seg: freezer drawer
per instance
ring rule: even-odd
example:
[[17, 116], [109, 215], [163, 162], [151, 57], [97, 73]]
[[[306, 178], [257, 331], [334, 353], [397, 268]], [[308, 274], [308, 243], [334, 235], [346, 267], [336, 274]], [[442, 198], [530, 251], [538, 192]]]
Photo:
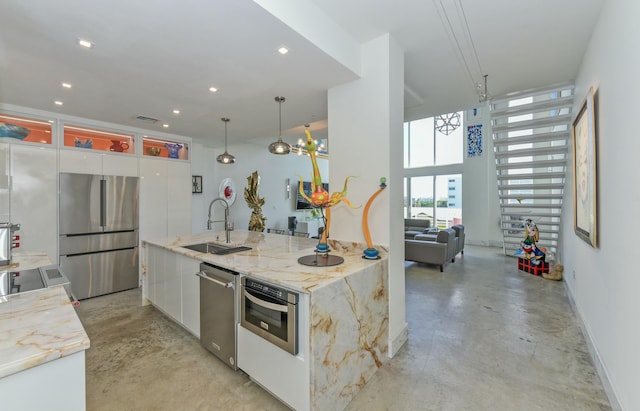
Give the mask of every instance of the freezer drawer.
[[138, 236], [136, 230], [111, 233], [102, 233], [86, 235], [66, 235], [60, 236], [59, 242], [60, 246], [60, 255], [68, 255], [120, 249], [136, 247], [138, 243]]
[[60, 266], [67, 276], [69, 280], [72, 292], [78, 300], [138, 287], [138, 247], [130, 249], [71, 256], [60, 256]]

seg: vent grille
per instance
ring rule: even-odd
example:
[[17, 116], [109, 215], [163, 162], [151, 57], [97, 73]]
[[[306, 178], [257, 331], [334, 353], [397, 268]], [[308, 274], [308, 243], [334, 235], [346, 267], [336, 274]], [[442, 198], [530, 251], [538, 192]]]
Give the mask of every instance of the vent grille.
[[160, 120], [155, 118], [143, 115], [138, 115], [134, 117], [136, 118], [135, 119], [155, 124], [156, 123], [160, 121]]

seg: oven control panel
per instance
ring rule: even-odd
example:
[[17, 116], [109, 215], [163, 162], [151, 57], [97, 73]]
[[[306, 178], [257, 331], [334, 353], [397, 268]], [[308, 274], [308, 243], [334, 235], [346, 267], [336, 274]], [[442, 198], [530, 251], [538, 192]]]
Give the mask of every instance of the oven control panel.
[[286, 300], [286, 296], [287, 292], [279, 288], [262, 283], [250, 279], [246, 279], [245, 286], [247, 288], [258, 291], [262, 293], [270, 296], [274, 298], [282, 300]]
[[298, 297], [297, 293], [288, 291], [288, 290], [279, 287], [264, 283], [256, 281], [246, 277], [243, 278], [245, 288], [249, 290], [254, 290], [272, 298], [293, 304], [297, 304]]

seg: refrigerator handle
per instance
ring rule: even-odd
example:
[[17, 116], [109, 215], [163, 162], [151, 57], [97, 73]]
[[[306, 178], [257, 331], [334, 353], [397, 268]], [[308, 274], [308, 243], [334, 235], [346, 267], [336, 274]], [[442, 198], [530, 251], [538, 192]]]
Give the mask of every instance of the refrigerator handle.
[[102, 179], [100, 181], [100, 225], [104, 227], [106, 224], [106, 180]]

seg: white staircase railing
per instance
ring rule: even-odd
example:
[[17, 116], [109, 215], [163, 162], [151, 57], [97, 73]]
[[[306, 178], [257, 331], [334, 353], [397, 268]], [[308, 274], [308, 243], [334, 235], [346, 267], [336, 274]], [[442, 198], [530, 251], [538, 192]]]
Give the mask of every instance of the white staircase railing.
[[574, 84], [561, 84], [544, 88], [509, 94], [492, 100], [490, 105], [501, 217], [500, 224], [503, 235], [504, 254], [513, 255], [520, 247], [520, 242], [525, 238], [524, 223], [526, 219], [533, 219], [539, 228], [540, 236], [538, 246], [547, 248], [547, 260], [553, 259], [557, 251], [561, 222], [561, 211], [564, 189], [567, 160], [570, 156], [572, 111], [574, 92]]

